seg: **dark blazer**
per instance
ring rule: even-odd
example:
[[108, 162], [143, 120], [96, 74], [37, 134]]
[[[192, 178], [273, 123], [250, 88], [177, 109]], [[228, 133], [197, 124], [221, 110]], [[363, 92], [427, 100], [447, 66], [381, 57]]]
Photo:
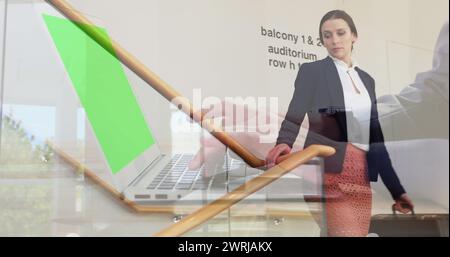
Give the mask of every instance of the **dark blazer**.
[[[307, 113], [310, 125], [305, 142], [305, 147], [314, 144], [328, 145], [336, 149], [336, 154], [325, 159], [325, 172], [341, 173], [347, 144], [347, 125], [343, 89], [336, 66], [331, 58], [327, 58], [318, 61], [301, 65], [295, 83], [295, 91], [279, 133], [277, 144], [285, 143], [291, 147], [298, 136], [299, 129]], [[379, 175], [395, 200], [405, 192], [392, 166], [390, 158], [384, 144], [384, 139], [378, 118], [378, 114], [376, 106], [375, 85], [374, 79], [367, 73], [357, 67], [356, 69], [370, 96], [372, 103], [370, 122], [370, 143], [367, 157], [369, 176], [370, 181], [377, 181]]]

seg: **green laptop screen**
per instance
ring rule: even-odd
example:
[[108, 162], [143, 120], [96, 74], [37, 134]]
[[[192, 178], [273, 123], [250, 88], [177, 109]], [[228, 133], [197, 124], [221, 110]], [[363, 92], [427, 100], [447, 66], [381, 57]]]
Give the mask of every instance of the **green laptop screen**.
[[[117, 173], [147, 149], [154, 144], [154, 139], [147, 124], [122, 67], [121, 63], [113, 56], [99, 45], [69, 20], [43, 14], [43, 18], [68, 74], [83, 107], [113, 174]], [[89, 26], [89, 29], [94, 29], [108, 38], [106, 30], [91, 25], [77, 24], [81, 26]]]

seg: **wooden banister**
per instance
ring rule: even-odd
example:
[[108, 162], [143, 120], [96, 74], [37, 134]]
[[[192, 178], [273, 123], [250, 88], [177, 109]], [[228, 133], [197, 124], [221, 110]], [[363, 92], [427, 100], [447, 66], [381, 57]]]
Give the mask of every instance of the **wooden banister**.
[[128, 199], [111, 184], [104, 180], [96, 174], [96, 172], [92, 170], [79, 160], [69, 154], [50, 140], [46, 140], [46, 145], [50, 147], [54, 153], [55, 153], [63, 160], [75, 168], [77, 172], [80, 172], [109, 193], [115, 200], [124, 204], [128, 207], [137, 212], [149, 212], [153, 213], [160, 212], [165, 212], [165, 213], [174, 211], [174, 206], [164, 205], [140, 205]]
[[289, 158], [286, 159], [277, 165], [271, 168], [262, 174], [254, 178], [218, 199], [208, 204], [182, 219], [178, 222], [156, 233], [155, 236], [180, 236], [202, 224], [223, 211], [229, 208], [238, 202], [244, 199], [251, 194], [270, 184], [296, 167], [305, 163], [317, 156], [326, 157], [334, 154], [335, 150], [331, 147], [318, 145], [312, 145], [302, 151], [291, 154]]

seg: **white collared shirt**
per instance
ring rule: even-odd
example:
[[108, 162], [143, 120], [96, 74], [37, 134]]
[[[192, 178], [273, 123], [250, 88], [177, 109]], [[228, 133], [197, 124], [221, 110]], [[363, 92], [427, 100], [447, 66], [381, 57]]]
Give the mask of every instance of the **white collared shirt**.
[[365, 151], [369, 151], [370, 133], [371, 100], [369, 94], [357, 71], [355, 69], [356, 65], [353, 61], [351, 68], [344, 62], [335, 58], [330, 56], [333, 60], [339, 75], [343, 89], [346, 114], [347, 128], [348, 142]]

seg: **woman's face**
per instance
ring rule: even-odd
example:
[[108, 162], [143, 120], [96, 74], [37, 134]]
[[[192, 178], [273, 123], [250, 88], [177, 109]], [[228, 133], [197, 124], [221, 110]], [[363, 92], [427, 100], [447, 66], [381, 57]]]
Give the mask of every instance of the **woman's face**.
[[351, 60], [352, 45], [357, 39], [356, 34], [352, 33], [350, 28], [348, 24], [345, 20], [341, 19], [332, 19], [324, 22], [321, 29], [324, 45], [330, 55], [349, 64], [350, 64]]

